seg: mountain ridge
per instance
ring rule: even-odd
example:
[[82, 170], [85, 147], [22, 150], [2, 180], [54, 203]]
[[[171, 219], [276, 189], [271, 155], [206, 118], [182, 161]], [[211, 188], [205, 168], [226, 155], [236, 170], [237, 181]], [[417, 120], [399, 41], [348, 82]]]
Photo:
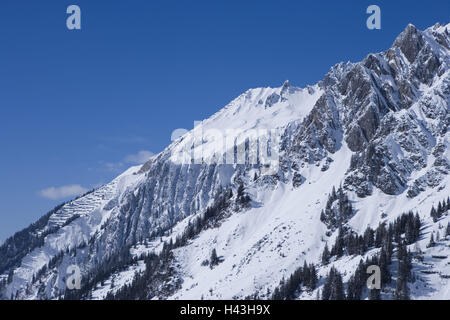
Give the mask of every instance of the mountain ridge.
[[[176, 241], [194, 218], [203, 215], [225, 190], [232, 190], [231, 204], [214, 226], [204, 229], [183, 246], [171, 250], [171, 276], [176, 285], [164, 293], [159, 292], [161, 298], [244, 298], [259, 291], [261, 298], [269, 298], [265, 291], [273, 292], [283, 276], [287, 276], [305, 261], [317, 264], [319, 276], [325, 277], [329, 267], [321, 266], [319, 261], [325, 243], [333, 243], [338, 231], [329, 234], [326, 225], [320, 219], [320, 211], [324, 208], [332, 187], [342, 185], [356, 211], [344, 225], [360, 233], [368, 226], [391, 220], [409, 210], [418, 210], [427, 229], [436, 232], [438, 226], [427, 217], [431, 207], [448, 196], [449, 147], [450, 55], [449, 25], [436, 24], [423, 32], [410, 25], [396, 38], [391, 48], [383, 52], [369, 55], [360, 62], [336, 64], [318, 84], [303, 89], [294, 87], [288, 81], [278, 88], [262, 88], [250, 89], [172, 144], [145, 164], [128, 170], [112, 182], [88, 195], [63, 206], [48, 219], [60, 229], [44, 237], [42, 247], [30, 246], [19, 267], [14, 263], [0, 272], [6, 282], [0, 290], [4, 298], [30, 299], [34, 298], [55, 299], [65, 296], [66, 268], [72, 264], [79, 265], [91, 287], [85, 289], [86, 295], [78, 298], [105, 298], [133, 281], [135, 271], [144, 272], [146, 268], [142, 254], [164, 252], [164, 242]], [[174, 163], [173, 156], [179, 152], [199, 148], [208, 156], [214, 153], [217, 142], [210, 136], [198, 132], [226, 128], [246, 131], [278, 128], [282, 133], [279, 140], [279, 167], [265, 175], [260, 163], [219, 164], [215, 163]], [[201, 263], [209, 257], [212, 243], [225, 260], [213, 268], [207, 270]], [[352, 273], [357, 257], [333, 261], [337, 269]], [[0, 249], [3, 260], [10, 261], [15, 241], [8, 241]], [[251, 199], [250, 207], [241, 205], [238, 198], [238, 188], [241, 184]], [[315, 298], [320, 287], [311, 293], [304, 292], [298, 297]], [[412, 294], [417, 297], [426, 298], [423, 289]], [[59, 257], [52, 268], [45, 268], [54, 257]], [[438, 298], [448, 297], [440, 286]], [[202, 137], [201, 142], [195, 141], [196, 134]], [[67, 214], [75, 203], [75, 212]], [[162, 280], [159, 286], [170, 283]], [[121, 251], [129, 249], [129, 256]], [[127, 261], [122, 267], [120, 259]], [[440, 223], [448, 222], [446, 216]]]

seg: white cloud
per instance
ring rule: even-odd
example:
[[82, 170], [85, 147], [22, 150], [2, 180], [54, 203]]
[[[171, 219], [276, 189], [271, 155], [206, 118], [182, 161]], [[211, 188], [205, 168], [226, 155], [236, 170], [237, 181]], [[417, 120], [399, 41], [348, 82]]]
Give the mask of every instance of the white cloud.
[[122, 171], [123, 169], [123, 163], [119, 162], [101, 162], [101, 163], [107, 171], [115, 172]]
[[149, 160], [155, 154], [150, 151], [146, 150], [141, 150], [135, 154], [131, 154], [125, 157], [121, 162], [117, 162], [98, 161], [99, 167], [91, 167], [87, 169], [90, 171], [95, 171], [110, 172], [116, 174], [124, 171], [128, 165], [138, 165], [143, 164]]
[[127, 156], [124, 161], [128, 163], [135, 164], [142, 164], [148, 161], [154, 155], [152, 152], [145, 150], [141, 150], [136, 154], [132, 154]]
[[65, 185], [67, 186], [55, 187], [50, 187], [39, 191], [39, 195], [46, 198], [54, 200], [57, 200], [72, 197], [78, 196], [87, 192], [89, 190], [79, 185]]

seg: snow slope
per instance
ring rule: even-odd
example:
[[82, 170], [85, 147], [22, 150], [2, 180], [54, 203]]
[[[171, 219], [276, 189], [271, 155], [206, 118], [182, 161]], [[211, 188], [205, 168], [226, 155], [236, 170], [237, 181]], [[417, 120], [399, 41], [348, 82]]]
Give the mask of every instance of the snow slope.
[[[39, 247], [28, 253], [22, 261], [20, 266], [14, 270], [14, 278], [4, 294], [9, 297], [18, 290], [26, 288], [32, 281], [33, 275], [48, 263], [50, 259], [56, 255], [61, 251], [75, 247], [83, 242], [87, 242], [107, 221], [109, 217], [118, 209], [110, 204], [121, 201], [121, 197], [127, 189], [133, 189], [142, 180], [143, 175], [135, 174], [139, 171], [140, 166], [132, 167], [108, 184], [101, 187], [89, 194], [66, 204], [59, 211], [52, 215], [43, 231], [57, 226], [61, 227], [58, 231], [47, 236], [42, 247]], [[67, 263], [60, 267], [60, 273], [57, 281], [63, 286], [65, 282], [61, 279], [66, 275], [67, 266], [71, 265]], [[77, 218], [67, 225], [64, 223], [73, 217]], [[36, 298], [35, 295], [30, 298]]]
[[[421, 248], [424, 260], [415, 262], [413, 270], [418, 280], [410, 285], [411, 297], [419, 299], [450, 299], [449, 265], [450, 243], [444, 236], [444, 229], [449, 221], [448, 213], [435, 223], [429, 215], [431, 208], [450, 195], [450, 37], [450, 25], [436, 24], [422, 32], [409, 24], [387, 51], [369, 55], [361, 62], [335, 65], [319, 84], [305, 88], [296, 88], [285, 82], [280, 88], [260, 88], [248, 90], [210, 118], [203, 121], [141, 167], [131, 168], [110, 183], [61, 207], [50, 215], [44, 227], [28, 232], [44, 244], [25, 243], [24, 255], [17, 264], [14, 259], [20, 239], [12, 239], [7, 246], [0, 247], [0, 255], [8, 262], [0, 277], [11, 280], [0, 288], [0, 297], [23, 299], [59, 299], [64, 295], [67, 266], [79, 265], [86, 280], [82, 298], [102, 299], [133, 283], [134, 275], [146, 273], [144, 254], [164, 252], [163, 246], [176, 241], [207, 209], [217, 203], [217, 195], [226, 190], [232, 190], [232, 204], [236, 203], [239, 186], [243, 186], [251, 199], [250, 207], [231, 205], [220, 219], [189, 239], [186, 244], [172, 250], [173, 256], [169, 266], [174, 272], [170, 279], [157, 279], [170, 284], [176, 278], [178, 284], [162, 295], [148, 298], [191, 299], [241, 299], [257, 293], [260, 298], [268, 298], [283, 278], [287, 278], [306, 261], [315, 264], [321, 277], [318, 288], [312, 292], [301, 292], [300, 299], [315, 299], [331, 266], [342, 272], [346, 282], [352, 276], [361, 258], [376, 254], [376, 248], [360, 256], [344, 256], [323, 267], [320, 257], [326, 244], [331, 247], [337, 236], [337, 231], [328, 229], [320, 218], [333, 187], [342, 186], [356, 210], [345, 225], [361, 235], [368, 226], [375, 228], [382, 222], [390, 221], [410, 210], [419, 213], [423, 226], [420, 240], [409, 248], [414, 252]], [[252, 161], [251, 139], [257, 140], [258, 150], [271, 150], [270, 162]], [[210, 258], [212, 249], [216, 249], [222, 262], [212, 268], [202, 262]], [[431, 233], [442, 236], [435, 247], [426, 248]], [[228, 130], [235, 134], [230, 142], [223, 134]], [[390, 298], [389, 293], [383, 293], [383, 298]], [[128, 261], [124, 267], [120, 262]]]

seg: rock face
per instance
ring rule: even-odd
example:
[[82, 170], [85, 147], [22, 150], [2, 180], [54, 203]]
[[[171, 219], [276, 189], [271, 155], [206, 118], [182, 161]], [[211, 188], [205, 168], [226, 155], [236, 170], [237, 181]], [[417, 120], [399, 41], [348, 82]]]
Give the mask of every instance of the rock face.
[[[361, 202], [377, 193], [400, 198], [407, 197], [412, 204], [423, 193], [445, 189], [449, 171], [450, 77], [450, 27], [438, 24], [422, 32], [410, 25], [398, 36], [391, 48], [384, 52], [369, 55], [359, 63], [339, 63], [316, 85], [305, 89], [295, 88], [287, 81], [279, 88], [262, 88], [249, 90], [141, 167], [132, 168], [109, 184], [59, 208], [0, 247], [0, 294], [5, 298], [61, 298], [65, 293], [66, 268], [73, 264], [80, 266], [88, 284], [84, 289], [82, 298], [105, 298], [105, 292], [112, 292], [132, 279], [134, 272], [145, 270], [145, 265], [140, 259], [140, 254], [161, 252], [164, 241], [175, 240], [183, 231], [192, 217], [201, 216], [208, 207], [217, 203], [218, 196], [230, 189], [230, 201], [234, 201], [241, 185], [251, 194], [251, 209], [237, 205], [231, 207], [223, 216], [231, 219], [249, 211], [267, 210], [274, 214], [282, 204], [281, 192], [298, 192], [298, 196], [285, 196], [292, 202], [310, 189], [315, 193], [307, 195], [320, 203], [324, 200], [317, 190], [331, 190], [331, 186], [342, 187], [341, 192], [348, 192], [354, 202]], [[173, 156], [182, 150], [195, 153], [198, 148], [209, 149], [219, 143], [210, 136], [202, 136], [200, 130], [229, 129], [242, 129], [244, 138], [241, 145], [226, 146], [222, 151], [231, 153], [237, 160], [239, 146], [245, 150], [245, 161], [237, 163], [175, 162]], [[244, 274], [257, 248], [277, 243], [275, 251], [285, 247], [287, 242], [295, 246], [309, 243], [305, 238], [294, 238], [304, 231], [301, 223], [294, 220], [274, 224], [273, 229], [264, 234], [246, 251], [233, 252], [234, 256], [242, 255], [242, 263], [227, 269], [226, 261], [218, 266], [217, 274], [238, 268]], [[257, 136], [259, 149], [271, 148], [279, 154], [279, 164], [268, 173], [266, 163], [250, 161], [249, 141], [244, 133], [272, 127], [281, 133], [279, 139], [262, 144], [262, 136]], [[215, 244], [223, 237], [227, 239], [224, 247], [232, 247], [233, 236], [245, 238], [248, 233], [239, 223], [230, 235], [210, 239]], [[178, 266], [174, 265], [170, 273], [175, 278], [178, 271], [189, 273], [182, 261], [182, 254], [178, 254]], [[306, 206], [303, 200], [294, 206], [301, 212], [311, 212], [314, 201]], [[94, 279], [108, 279], [111, 287], [99, 291]], [[351, 209], [342, 221], [358, 218], [358, 210]], [[310, 220], [320, 224], [320, 209], [314, 209]], [[279, 282], [261, 275], [262, 287]], [[254, 222], [270, 225], [271, 218], [262, 219], [259, 214]], [[180, 278], [164, 298], [177, 293]], [[319, 243], [327, 230], [310, 236]], [[283, 270], [292, 269], [297, 257], [285, 265]], [[277, 239], [278, 229], [287, 233], [283, 240]], [[280, 206], [266, 205], [279, 197]], [[331, 202], [327, 221], [334, 217]], [[210, 228], [220, 228], [222, 222], [218, 222]], [[324, 186], [320, 177], [329, 177]], [[298, 233], [289, 233], [297, 224]], [[289, 253], [283, 252], [280, 256], [289, 258]], [[223, 159], [223, 153], [218, 152], [218, 159]], [[368, 218], [360, 221], [378, 221]]]
[[[408, 180], [413, 171], [427, 168], [429, 157], [447, 131], [449, 112], [448, 108], [449, 74], [448, 70], [449, 64], [448, 51], [445, 46], [448, 42], [447, 27], [437, 25], [422, 33], [410, 24], [395, 41], [393, 47], [385, 52], [377, 54], [371, 54], [360, 63], [352, 64], [340, 64], [332, 68], [330, 72], [320, 84], [324, 92], [312, 111], [299, 127], [296, 139], [298, 143], [292, 145], [290, 159], [301, 158], [309, 162], [319, 162], [328, 155], [333, 154], [344, 140], [350, 150], [354, 152], [345, 183], [346, 188], [355, 192], [361, 197], [370, 195], [374, 186], [391, 195], [401, 194], [407, 187], [411, 197], [421, 189], [420, 185], [436, 186], [442, 179], [442, 174], [446, 174], [448, 164], [444, 156], [437, 159], [425, 175], [421, 177], [412, 186], [408, 186]], [[424, 113], [424, 119], [417, 116]]]
[[424, 46], [425, 42], [419, 30], [418, 30], [410, 23], [403, 32], [399, 36], [394, 43], [394, 46], [399, 48], [403, 54], [407, 59], [409, 63], [413, 63], [416, 59], [419, 53]]

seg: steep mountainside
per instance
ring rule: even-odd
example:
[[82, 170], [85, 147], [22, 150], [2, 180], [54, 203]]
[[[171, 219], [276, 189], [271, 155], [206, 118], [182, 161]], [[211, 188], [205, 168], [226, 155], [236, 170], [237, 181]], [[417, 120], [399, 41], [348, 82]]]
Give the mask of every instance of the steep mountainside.
[[[337, 64], [317, 85], [298, 89], [286, 82], [279, 88], [261, 88], [248, 90], [220, 111], [198, 125], [144, 165], [131, 168], [109, 184], [56, 208], [34, 224], [9, 239], [0, 248], [0, 297], [20, 299], [152, 299], [242, 299], [247, 297], [270, 298], [343, 298], [329, 293], [342, 279], [345, 295], [360, 299], [373, 298], [376, 293], [382, 298], [450, 299], [450, 200], [450, 140], [450, 25], [437, 24], [422, 32], [409, 24], [387, 51], [368, 55], [362, 62]], [[387, 275], [381, 293], [365, 289], [355, 296], [355, 287], [360, 287], [362, 266], [361, 262], [382, 265]], [[81, 290], [66, 290], [67, 267], [77, 264], [83, 277]], [[326, 247], [331, 251], [326, 260], [323, 254]]]

